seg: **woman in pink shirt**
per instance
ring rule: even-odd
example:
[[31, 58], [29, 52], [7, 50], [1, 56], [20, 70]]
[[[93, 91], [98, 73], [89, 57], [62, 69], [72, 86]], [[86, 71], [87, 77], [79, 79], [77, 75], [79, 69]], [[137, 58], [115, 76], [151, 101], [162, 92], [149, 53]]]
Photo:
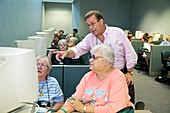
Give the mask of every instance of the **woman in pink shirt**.
[[68, 98], [64, 105], [60, 108], [57, 113], [69, 113], [75, 110], [80, 112], [87, 113], [115, 113], [120, 110], [124, 108], [129, 106], [133, 106], [133, 105], [130, 101], [130, 97], [128, 94], [128, 88], [125, 76], [124, 75], [119, 69], [115, 68], [114, 67], [114, 55], [113, 51], [109, 46], [102, 44], [103, 45], [98, 45], [96, 46], [91, 50], [90, 67], [89, 67], [91, 71], [85, 74], [84, 76], [78, 85], [76, 89], [76, 92], [71, 96], [73, 97]]

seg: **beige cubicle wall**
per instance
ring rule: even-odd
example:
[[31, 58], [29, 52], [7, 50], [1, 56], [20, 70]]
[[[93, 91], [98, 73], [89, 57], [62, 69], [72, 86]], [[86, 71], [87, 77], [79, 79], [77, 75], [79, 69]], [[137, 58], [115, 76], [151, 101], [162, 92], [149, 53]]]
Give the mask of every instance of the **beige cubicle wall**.
[[163, 64], [162, 66], [161, 59], [161, 51], [164, 50], [170, 50], [170, 46], [162, 46], [158, 45], [154, 45], [152, 46], [151, 47], [151, 55], [150, 60], [149, 75], [152, 76], [157, 76], [160, 74]]

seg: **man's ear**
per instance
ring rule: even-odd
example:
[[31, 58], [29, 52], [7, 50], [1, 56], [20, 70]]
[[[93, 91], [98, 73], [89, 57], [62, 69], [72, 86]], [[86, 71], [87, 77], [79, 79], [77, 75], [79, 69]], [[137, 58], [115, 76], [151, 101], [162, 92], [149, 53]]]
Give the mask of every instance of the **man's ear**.
[[104, 21], [105, 20], [101, 19], [99, 20], [100, 24], [104, 25]]

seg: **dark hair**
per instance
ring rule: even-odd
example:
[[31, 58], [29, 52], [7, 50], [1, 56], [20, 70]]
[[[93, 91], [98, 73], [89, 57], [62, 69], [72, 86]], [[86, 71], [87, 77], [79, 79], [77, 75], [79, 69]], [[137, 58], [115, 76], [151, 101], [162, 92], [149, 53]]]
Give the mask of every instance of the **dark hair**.
[[60, 30], [58, 31], [64, 33], [64, 30]]
[[98, 11], [94, 10], [87, 12], [85, 16], [84, 15], [84, 20], [87, 21], [85, 20], [93, 15], [96, 17], [97, 21], [99, 21], [101, 19], [105, 20], [104, 19], [102, 13]]
[[150, 35], [148, 33], [144, 33], [143, 37], [142, 35], [143, 40], [147, 42], [148, 38], [146, 38]]
[[149, 39], [153, 38], [153, 36], [147, 36], [147, 43]]
[[78, 33], [78, 29], [74, 28], [73, 31], [76, 33]]

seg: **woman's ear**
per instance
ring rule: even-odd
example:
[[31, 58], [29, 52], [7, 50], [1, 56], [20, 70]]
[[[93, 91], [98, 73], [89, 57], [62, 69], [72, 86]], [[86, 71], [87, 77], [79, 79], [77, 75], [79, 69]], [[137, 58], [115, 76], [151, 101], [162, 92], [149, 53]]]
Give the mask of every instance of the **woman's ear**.
[[47, 74], [49, 75], [51, 71], [51, 70], [50, 68]]
[[105, 64], [106, 66], [110, 64], [109, 60], [107, 59], [105, 59]]

